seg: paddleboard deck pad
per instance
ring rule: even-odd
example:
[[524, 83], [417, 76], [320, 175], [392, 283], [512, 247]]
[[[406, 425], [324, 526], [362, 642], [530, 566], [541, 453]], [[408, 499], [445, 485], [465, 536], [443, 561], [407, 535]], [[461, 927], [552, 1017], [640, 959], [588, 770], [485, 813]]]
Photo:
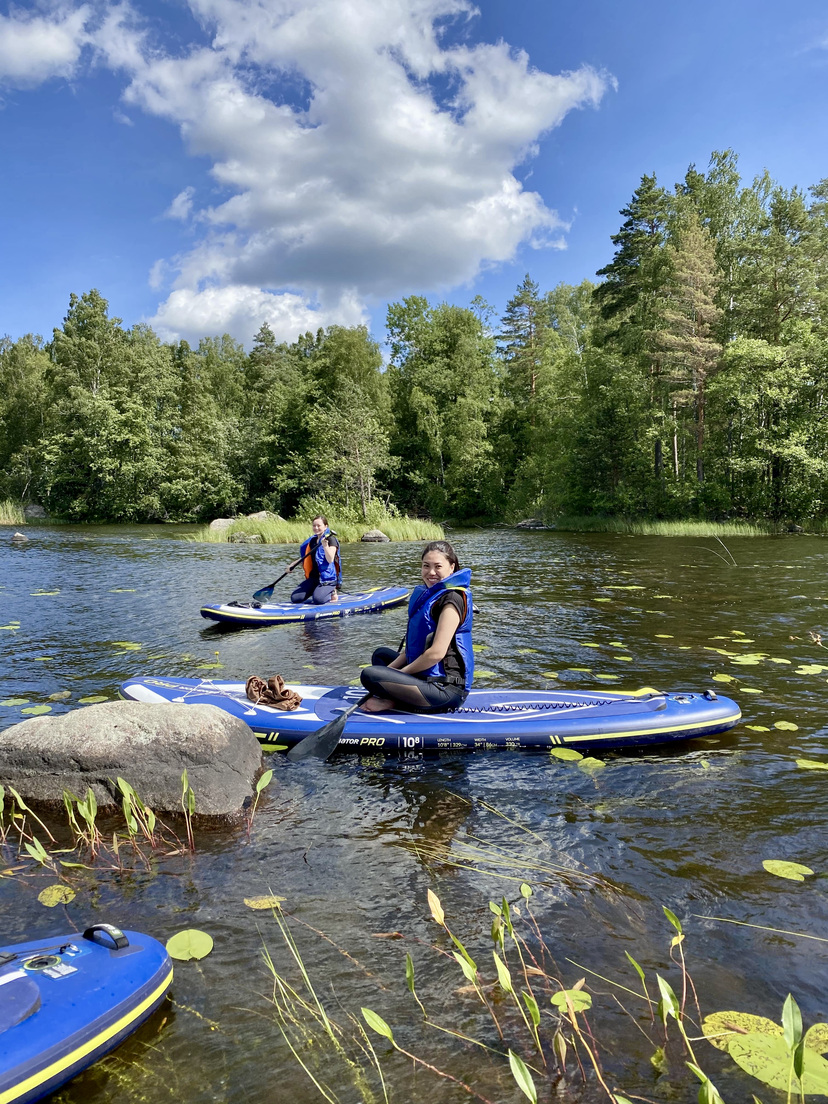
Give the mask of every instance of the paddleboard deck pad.
[[0, 947], [0, 1101], [21, 1104], [37, 1100], [51, 1093], [116, 1046], [150, 1016], [165, 997], [174, 973], [166, 948], [149, 936], [131, 931], [124, 931], [107, 924], [97, 924], [83, 932]]
[[384, 587], [353, 594], [341, 593], [337, 601], [323, 604], [282, 602], [278, 603], [240, 603], [208, 604], [201, 608], [201, 617], [221, 623], [243, 626], [282, 624], [338, 617], [356, 613], [377, 612], [400, 605], [408, 599], [410, 591], [403, 587]]
[[[736, 703], [711, 691], [663, 694], [649, 688], [636, 691], [472, 690], [462, 707], [446, 713], [421, 714], [398, 711], [374, 714], [358, 711], [350, 715], [339, 748], [364, 753], [387, 751], [571, 747], [577, 749], [608, 749], [651, 745], [726, 731], [735, 725], [742, 715]], [[256, 706], [246, 697], [244, 683], [178, 678], [150, 677], [125, 681], [118, 690], [123, 698], [152, 703], [168, 702], [216, 705], [246, 722], [265, 745], [289, 748], [333, 719], [365, 693], [361, 687], [289, 686], [304, 699], [299, 709], [287, 712], [263, 705]]]

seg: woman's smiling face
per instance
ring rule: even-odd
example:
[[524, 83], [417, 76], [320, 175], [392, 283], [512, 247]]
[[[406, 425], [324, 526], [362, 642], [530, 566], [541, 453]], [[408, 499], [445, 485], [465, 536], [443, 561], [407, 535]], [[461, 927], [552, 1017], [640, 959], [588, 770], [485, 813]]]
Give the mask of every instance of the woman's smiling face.
[[422, 562], [422, 578], [426, 586], [430, 587], [443, 580], [453, 573], [455, 567], [445, 554], [438, 551], [430, 551], [425, 553]]
[[323, 521], [319, 516], [312, 521], [312, 531], [314, 535], [318, 536], [324, 533], [326, 527]]

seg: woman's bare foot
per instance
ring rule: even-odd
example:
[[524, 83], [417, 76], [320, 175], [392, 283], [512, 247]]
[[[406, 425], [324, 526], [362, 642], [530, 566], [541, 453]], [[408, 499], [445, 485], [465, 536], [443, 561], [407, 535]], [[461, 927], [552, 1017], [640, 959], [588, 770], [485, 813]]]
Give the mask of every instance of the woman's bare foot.
[[394, 709], [394, 703], [392, 700], [375, 697], [372, 697], [362, 704], [361, 709], [366, 712], [375, 713], [392, 710]]

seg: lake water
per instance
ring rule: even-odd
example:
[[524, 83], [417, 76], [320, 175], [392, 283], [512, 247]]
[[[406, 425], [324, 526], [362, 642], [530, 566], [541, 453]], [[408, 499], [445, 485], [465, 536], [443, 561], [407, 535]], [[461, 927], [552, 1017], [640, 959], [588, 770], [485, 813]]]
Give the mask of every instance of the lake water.
[[[525, 1100], [501, 1060], [446, 1033], [427, 1027], [406, 985], [405, 952], [414, 962], [417, 991], [433, 1021], [504, 1053], [509, 1046], [540, 1068], [514, 1004], [494, 990], [490, 900], [516, 904], [530, 951], [569, 986], [585, 976], [595, 1004], [590, 1018], [608, 1085], [657, 1101], [696, 1099], [679, 1050], [661, 1075], [649, 1061], [657, 1038], [645, 1001], [610, 984], [642, 991], [625, 951], [639, 961], [655, 994], [657, 972], [681, 989], [662, 905], [681, 918], [685, 952], [703, 1014], [732, 1008], [779, 1019], [784, 996], [794, 993], [807, 1024], [828, 1019], [828, 904], [826, 900], [828, 775], [797, 766], [796, 759], [826, 761], [828, 654], [811, 636], [828, 630], [828, 544], [816, 538], [703, 539], [479, 530], [451, 534], [463, 564], [472, 567], [479, 685], [717, 689], [740, 702], [744, 721], [731, 733], [645, 752], [606, 755], [602, 769], [587, 770], [542, 752], [462, 754], [407, 758], [347, 757], [296, 765], [273, 756], [274, 781], [260, 803], [252, 828], [195, 826], [196, 851], [123, 871], [101, 859], [92, 870], [66, 870], [76, 897], [67, 907], [44, 908], [37, 895], [55, 876], [2, 853], [7, 867], [25, 867], [0, 880], [3, 943], [54, 934], [101, 920], [145, 931], [162, 940], [190, 926], [211, 933], [216, 947], [203, 961], [177, 964], [171, 1002], [117, 1052], [62, 1090], [64, 1103], [310, 1101], [324, 1099], [282, 1038], [264, 949], [297, 988], [300, 974], [271, 911], [251, 911], [244, 899], [277, 893], [318, 996], [351, 1050], [361, 1006], [372, 1009], [392, 1025], [399, 1044], [497, 1103]], [[61, 711], [92, 695], [116, 696], [117, 683], [134, 674], [208, 675], [232, 679], [279, 673], [291, 681], [351, 683], [378, 643], [397, 644], [405, 627], [404, 609], [322, 623], [226, 632], [199, 618], [199, 606], [208, 601], [244, 599], [280, 574], [295, 548], [192, 544], [174, 527], [28, 527], [29, 544], [11, 546], [11, 529], [0, 530], [0, 700], [20, 698]], [[342, 556], [347, 588], [418, 582], [419, 544], [345, 545]], [[452, 1082], [411, 1064], [371, 1033], [393, 1101], [472, 1100]], [[384, 1099], [376, 1071], [360, 1074], [330, 1047], [297, 1044], [300, 1058], [342, 1103]], [[729, 1102], [777, 1097], [704, 1041], [695, 1054]], [[452, 944], [430, 917], [427, 891], [438, 894], [450, 927], [476, 959], [505, 1040], [451, 958]], [[786, 881], [762, 869], [767, 858], [800, 861], [817, 874], [803, 882]], [[606, 1100], [592, 1073], [582, 1087], [570, 1052], [570, 1100]], [[0, 727], [25, 719], [22, 706], [0, 706]], [[519, 891], [521, 881], [534, 889], [528, 910]], [[551, 1039], [548, 998], [540, 1029]]]

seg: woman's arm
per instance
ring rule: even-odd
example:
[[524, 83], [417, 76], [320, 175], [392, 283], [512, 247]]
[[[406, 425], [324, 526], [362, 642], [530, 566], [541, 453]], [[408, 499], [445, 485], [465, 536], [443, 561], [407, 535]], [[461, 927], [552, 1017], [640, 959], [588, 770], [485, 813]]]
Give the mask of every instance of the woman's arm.
[[335, 558], [338, 545], [329, 543], [328, 538], [323, 538], [322, 543], [325, 557], [328, 563], [332, 563]]
[[[407, 673], [414, 674], [426, 670], [444, 659], [452, 640], [460, 625], [460, 614], [455, 606], [446, 604], [441, 611], [431, 643], [421, 655], [405, 666], [398, 668]], [[396, 661], [390, 665], [396, 666]]]

